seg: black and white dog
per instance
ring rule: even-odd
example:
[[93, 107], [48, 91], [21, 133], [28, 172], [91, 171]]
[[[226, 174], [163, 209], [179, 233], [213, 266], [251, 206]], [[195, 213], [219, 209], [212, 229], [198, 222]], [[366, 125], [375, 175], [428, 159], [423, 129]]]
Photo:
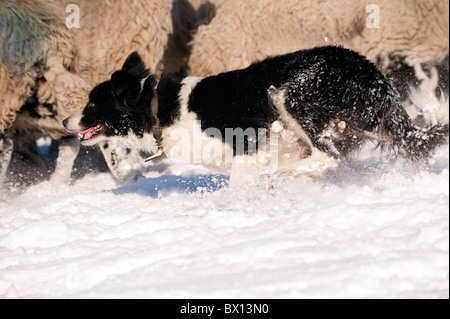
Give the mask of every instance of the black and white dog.
[[401, 156], [416, 162], [428, 159], [434, 148], [446, 142], [448, 134], [448, 124], [440, 124], [423, 128], [415, 127], [399, 102], [397, 94], [389, 81], [372, 63], [353, 51], [339, 47], [326, 46], [275, 57], [256, 63], [245, 69], [221, 74], [206, 78], [164, 76], [159, 79], [147, 70], [138, 53], [133, 53], [128, 57], [121, 70], [114, 73], [111, 80], [98, 85], [90, 94], [90, 101], [84, 109], [65, 120], [63, 124], [69, 132], [76, 133], [83, 144], [91, 145], [104, 141], [113, 136], [120, 137], [128, 146], [146, 150], [157, 156], [165, 154], [171, 159], [207, 164], [227, 168], [231, 165], [231, 182], [240, 180], [246, 171], [270, 167], [269, 171], [290, 171], [300, 174], [314, 174], [328, 168], [329, 164], [345, 158], [369, 139], [396, 156]]

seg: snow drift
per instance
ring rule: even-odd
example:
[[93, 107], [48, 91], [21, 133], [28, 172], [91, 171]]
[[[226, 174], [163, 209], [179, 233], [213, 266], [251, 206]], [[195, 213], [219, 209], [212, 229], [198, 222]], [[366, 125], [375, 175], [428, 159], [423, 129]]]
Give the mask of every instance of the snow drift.
[[25, 189], [3, 188], [0, 194], [0, 298], [66, 297], [209, 298], [449, 298], [449, 150], [448, 145], [439, 149], [429, 169], [420, 169], [378, 161], [374, 154], [360, 158], [351, 165], [342, 165], [313, 184], [301, 184], [286, 176], [262, 178], [247, 189], [229, 189], [227, 177], [213, 174], [199, 166], [169, 166], [164, 162], [137, 181], [122, 185], [116, 183], [108, 173], [92, 172], [70, 186], [55, 187], [46, 181]]

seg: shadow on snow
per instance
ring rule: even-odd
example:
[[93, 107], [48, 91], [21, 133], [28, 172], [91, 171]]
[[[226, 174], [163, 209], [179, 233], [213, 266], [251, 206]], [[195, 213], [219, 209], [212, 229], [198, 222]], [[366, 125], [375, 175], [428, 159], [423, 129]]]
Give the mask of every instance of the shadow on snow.
[[119, 188], [112, 191], [116, 195], [135, 193], [154, 198], [170, 195], [172, 193], [198, 193], [213, 192], [219, 190], [228, 186], [229, 177], [222, 175], [204, 175], [188, 177], [184, 177], [167, 175], [156, 178], [147, 178], [141, 177], [136, 181], [130, 182]]

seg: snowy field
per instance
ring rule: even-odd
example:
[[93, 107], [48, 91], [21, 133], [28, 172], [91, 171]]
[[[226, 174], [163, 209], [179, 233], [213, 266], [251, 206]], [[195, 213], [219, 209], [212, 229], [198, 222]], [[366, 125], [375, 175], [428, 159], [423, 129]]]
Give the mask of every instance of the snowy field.
[[3, 188], [0, 194], [0, 298], [102, 297], [175, 298], [449, 298], [449, 145], [438, 150], [430, 169], [417, 169], [401, 164], [393, 166], [377, 162], [367, 156], [357, 160], [352, 167], [342, 165], [313, 184], [301, 184], [288, 177], [262, 178], [246, 189], [229, 189], [227, 177], [215, 175], [200, 167], [172, 166], [158, 166], [164, 172], [151, 171], [136, 182], [120, 185], [107, 173], [94, 171], [66, 186], [56, 187], [45, 181], [23, 189]]

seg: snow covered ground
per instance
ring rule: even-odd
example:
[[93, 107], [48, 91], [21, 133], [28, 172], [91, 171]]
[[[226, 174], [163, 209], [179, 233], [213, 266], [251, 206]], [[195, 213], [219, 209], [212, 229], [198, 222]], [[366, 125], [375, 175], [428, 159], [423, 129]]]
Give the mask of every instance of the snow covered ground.
[[120, 185], [108, 173], [92, 172], [68, 186], [55, 187], [46, 181], [23, 189], [3, 188], [0, 195], [0, 298], [70, 297], [207, 298], [449, 298], [449, 145], [438, 150], [430, 169], [416, 169], [399, 164], [394, 167], [365, 158], [357, 161], [353, 167], [342, 166], [315, 183], [301, 184], [288, 177], [263, 178], [247, 189], [228, 189], [226, 177], [212, 174], [201, 167], [174, 166], [162, 173], [152, 172], [136, 182]]

